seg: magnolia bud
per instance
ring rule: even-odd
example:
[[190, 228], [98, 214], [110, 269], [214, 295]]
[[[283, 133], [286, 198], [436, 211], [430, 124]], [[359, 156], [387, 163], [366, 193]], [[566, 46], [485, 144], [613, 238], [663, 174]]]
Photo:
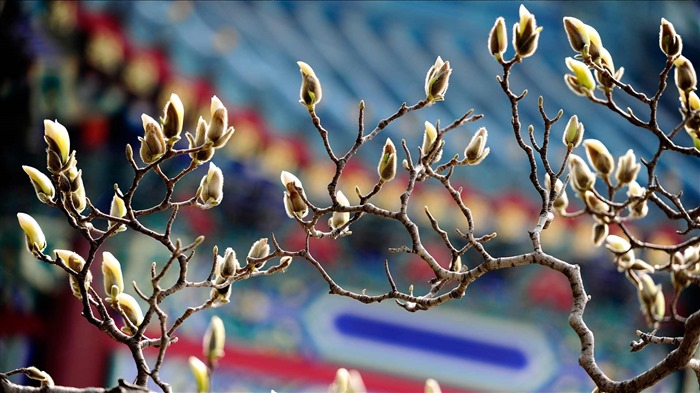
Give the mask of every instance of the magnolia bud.
[[203, 353], [210, 365], [215, 365], [219, 358], [224, 357], [225, 334], [225, 330], [223, 322], [218, 316], [212, 316], [208, 327], [205, 333], [203, 341]]
[[123, 277], [120, 263], [111, 252], [105, 251], [103, 254], [103, 259], [101, 268], [103, 275], [103, 281], [105, 293], [109, 296], [112, 302], [116, 302], [119, 294], [123, 293], [124, 288]]
[[[270, 249], [267, 238], [261, 238], [252, 245], [249, 251], [247, 259], [250, 264], [252, 259], [261, 259], [266, 257], [269, 255]], [[265, 264], [265, 262], [258, 262], [254, 265], [256, 269], [257, 268], [262, 268]]]
[[[78, 299], [82, 301], [82, 295], [80, 291], [80, 287], [78, 282], [76, 276], [70, 275], [69, 278], [69, 282], [71, 289], [72, 294]], [[84, 287], [87, 292], [91, 284], [92, 279], [92, 275], [90, 271], [88, 271], [85, 278], [85, 282]]]
[[[138, 303], [134, 297], [126, 293], [121, 292], [116, 297], [116, 303], [123, 312], [124, 315], [137, 329], [143, 321], [143, 313]], [[121, 330], [127, 334], [134, 334], [135, 332], [131, 330], [128, 326], [124, 326]]]
[[430, 378], [425, 381], [424, 392], [425, 393], [441, 393], [441, 389], [438, 383], [435, 379]]
[[565, 75], [565, 80], [569, 88], [578, 95], [587, 96], [591, 95], [596, 85], [595, 80], [594, 80], [589, 68], [583, 63], [568, 56], [565, 60], [567, 66], [575, 75]]
[[618, 79], [617, 80], [621, 79], [624, 73], [624, 68], [621, 67], [619, 70], [615, 71], [614, 63], [611, 55], [608, 50], [604, 48], [600, 48], [600, 57], [598, 62], [598, 65], [605, 69], [609, 72], [612, 77], [608, 76], [608, 75], [597, 70], [595, 71], [595, 75], [598, 82], [602, 85], [602, 89], [606, 91], [610, 91], [616, 86], [612, 78]]
[[336, 373], [332, 391], [338, 393], [348, 393], [349, 391], [350, 380], [350, 375], [347, 369], [343, 368], [339, 368]]
[[618, 160], [618, 164], [617, 169], [615, 175], [617, 180], [619, 184], [627, 184], [635, 180], [642, 166], [636, 162], [636, 158], [634, 153], [632, 149], [629, 149], [624, 156], [621, 156]]
[[44, 138], [48, 146], [47, 150], [48, 158], [48, 168], [50, 172], [55, 174], [61, 172], [66, 169], [70, 161], [70, 139], [67, 129], [57, 121], [44, 120], [45, 133]]
[[488, 135], [487, 129], [481, 126], [473, 136], [471, 140], [466, 148], [464, 152], [465, 156], [466, 163], [470, 165], [476, 165], [480, 163], [490, 152], [490, 148], [485, 147]]
[[172, 145], [180, 139], [180, 134], [183, 128], [184, 116], [184, 109], [182, 101], [177, 94], [172, 93], [169, 100], [164, 107], [164, 114], [161, 120], [163, 127], [163, 136], [167, 139], [168, 145]]
[[[126, 214], [126, 208], [124, 200], [120, 197], [121, 193], [115, 184], [115, 193], [112, 200], [110, 210], [110, 215], [114, 217], [123, 218]], [[126, 230], [125, 224], [120, 224], [119, 229], [116, 231], [119, 232]], [[118, 223], [114, 221], [109, 221], [109, 227], [111, 228]]]
[[[350, 217], [350, 212], [333, 212], [332, 216], [329, 220], [328, 225], [329, 223], [330, 228], [334, 230], [343, 226], [349, 221]], [[340, 205], [345, 207], [350, 206], [350, 203], [346, 196], [340, 191], [336, 191], [336, 199]]]
[[44, 250], [47, 245], [45, 237], [41, 228], [34, 218], [27, 214], [23, 213], [17, 213], [19, 224], [25, 233], [25, 237], [27, 249], [32, 253], [36, 251], [40, 252]]
[[227, 279], [235, 275], [238, 270], [240, 270], [240, 265], [235, 252], [232, 248], [228, 247], [225, 251], [224, 257], [222, 258], [217, 256], [217, 261], [219, 268], [219, 274], [222, 278]]
[[32, 366], [25, 369], [25, 374], [29, 379], [36, 380], [41, 382], [41, 388], [50, 388], [54, 387], [54, 382], [50, 375], [47, 372], [39, 370], [38, 368]]
[[603, 143], [595, 139], [588, 139], [583, 142], [589, 163], [600, 173], [606, 176], [612, 173], [614, 166], [614, 159]]
[[631, 248], [630, 243], [625, 239], [619, 236], [615, 235], [608, 235], [605, 240], [606, 242], [606, 248], [616, 254], [622, 254], [628, 252]]
[[73, 206], [78, 213], [82, 212], [86, 208], [87, 204], [87, 200], [84, 186], [82, 178], [82, 171], [75, 168], [75, 166], [68, 167], [68, 171], [70, 182], [70, 200]]
[[489, 51], [497, 60], [501, 60], [503, 55], [507, 48], [507, 34], [504, 17], [500, 17], [496, 19], [495, 23], [490, 32], [488, 41], [489, 45]]
[[599, 61], [601, 49], [603, 48], [602, 41], [599, 34], [596, 29], [589, 25], [585, 25], [586, 31], [588, 35], [589, 39], [589, 47], [588, 52], [590, 56], [592, 61], [597, 62]]
[[569, 160], [569, 169], [572, 180], [572, 187], [577, 191], [581, 193], [592, 188], [594, 185], [596, 178], [594, 174], [590, 170], [584, 161], [578, 155], [571, 154]]
[[584, 191], [584, 202], [594, 214], [603, 214], [608, 213], [610, 209], [608, 205], [597, 197], [593, 192], [589, 191]]
[[603, 223], [594, 223], [592, 233], [592, 238], [593, 244], [597, 247], [601, 246], [603, 242], [607, 237], [609, 233], [609, 229], [607, 224]]
[[40, 201], [44, 203], [52, 202], [55, 195], [55, 189], [51, 181], [48, 177], [38, 170], [30, 166], [22, 166], [23, 170], [27, 173], [34, 188], [37, 196]]
[[211, 143], [207, 144], [207, 137], [206, 137], [208, 126], [207, 122], [200, 116], [198, 122], [194, 138], [190, 133], [186, 133], [186, 136], [189, 142], [189, 149], [193, 149], [199, 147], [205, 147], [195, 153], [190, 153], [190, 157], [198, 164], [209, 161], [214, 156], [214, 149]]
[[688, 59], [681, 55], [674, 62], [675, 67], [674, 76], [675, 82], [678, 89], [686, 93], [696, 89], [697, 79], [696, 73], [692, 64]]
[[583, 53], [584, 58], [587, 57], [588, 48], [590, 44], [590, 40], [586, 26], [583, 22], [576, 18], [570, 17], [564, 17], [563, 20], [564, 25], [570, 45], [574, 51]]
[[430, 104], [431, 103], [443, 100], [449, 84], [449, 80], [452, 70], [448, 61], [444, 62], [439, 55], [435, 62], [428, 71], [426, 75], [424, 87], [426, 98]]
[[161, 127], [154, 119], [146, 114], [142, 114], [142, 121], [145, 132], [144, 137], [137, 138], [141, 141], [140, 156], [144, 163], [149, 164], [158, 160], [165, 152], [167, 148]]
[[304, 104], [309, 110], [313, 110], [316, 104], [320, 102], [322, 98], [322, 88], [320, 82], [315, 74], [313, 69], [306, 63], [301, 61], [296, 62], [300, 68], [300, 70], [302, 77], [302, 82], [300, 90], [300, 103]]
[[212, 142], [214, 148], [219, 148], [224, 146], [232, 136], [235, 131], [233, 127], [228, 127], [228, 113], [222, 102], [214, 95], [211, 100], [211, 119], [208, 127], [206, 136], [208, 140]]
[[63, 265], [69, 267], [75, 271], [80, 272], [83, 268], [86, 262], [80, 255], [70, 250], [66, 250], [58, 249], [54, 251], [56, 259], [60, 261]]
[[[558, 178], [555, 183], [555, 191], [557, 194], [557, 196], [553, 203], [554, 209], [561, 214], [563, 214], [568, 206], [568, 197], [564, 188], [563, 190], [563, 182]], [[545, 176], [545, 186], [548, 193], [551, 191], [551, 180], [549, 176]]]
[[563, 141], [564, 145], [571, 149], [575, 148], [579, 146], [582, 140], [584, 133], [584, 125], [581, 123], [579, 123], [577, 115], [573, 115], [568, 122], [565, 129], [563, 136]]
[[382, 156], [379, 162], [378, 168], [378, 172], [381, 182], [384, 182], [392, 180], [396, 174], [397, 165], [396, 150], [394, 145], [392, 141], [387, 137], [383, 150]]
[[667, 57], [672, 58], [680, 54], [683, 46], [681, 36], [677, 34], [672, 24], [664, 18], [661, 18], [661, 23], [659, 37], [659, 45], [661, 49]]
[[209, 392], [209, 378], [210, 380], [209, 370], [205, 364], [200, 360], [193, 356], [188, 357], [188, 361], [191, 370], [195, 378], [198, 393], [205, 393]]
[[223, 198], [223, 186], [224, 178], [221, 169], [214, 164], [210, 163], [207, 175], [202, 178], [199, 188], [197, 191], [197, 204], [203, 209], [207, 209], [219, 205]]
[[638, 295], [642, 310], [650, 326], [654, 326], [663, 319], [665, 312], [665, 299], [661, 288], [661, 284], [656, 285], [651, 277], [647, 273], [642, 273], [640, 276], [641, 287], [638, 291]]
[[520, 22], [513, 25], [513, 46], [518, 57], [523, 58], [531, 56], [537, 50], [539, 35], [543, 27], [537, 27], [536, 23], [535, 16], [528, 11], [522, 3], [519, 10]]
[[[296, 176], [286, 171], [281, 171], [281, 181], [285, 188], [284, 197], [283, 199], [286, 213], [291, 218], [297, 217], [302, 218], [306, 216], [308, 212], [308, 207], [304, 201], [303, 194], [304, 193], [302, 184]], [[296, 190], [299, 188], [300, 192]]]
[[[428, 155], [433, 147], [435, 142], [437, 138], [437, 131], [434, 125], [427, 121], [423, 124], [425, 125], [425, 130], [423, 138], [422, 149], [423, 154], [426, 156]], [[442, 156], [442, 150], [439, 146], [431, 162], [435, 162], [439, 161]]]

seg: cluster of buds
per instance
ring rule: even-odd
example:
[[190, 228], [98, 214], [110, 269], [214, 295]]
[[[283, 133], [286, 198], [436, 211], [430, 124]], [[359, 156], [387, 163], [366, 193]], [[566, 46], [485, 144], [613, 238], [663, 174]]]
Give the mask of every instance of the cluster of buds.
[[308, 213], [308, 207], [304, 200], [305, 196], [304, 190], [301, 181], [294, 175], [286, 171], [282, 171], [280, 178], [285, 190], [283, 196], [283, 202], [287, 215], [291, 218], [304, 218]]
[[[218, 248], [214, 247], [214, 252], [216, 255], [214, 283], [218, 286], [224, 284], [232, 278], [240, 269], [240, 265], [237, 259], [235, 251], [230, 247], [226, 249], [223, 257], [218, 255]], [[231, 282], [229, 284], [219, 288], [217, 287], [211, 289], [210, 299], [213, 307], [217, 307], [221, 305], [229, 303], [231, 292]]]
[[221, 169], [211, 162], [210, 162], [207, 174], [201, 179], [199, 188], [197, 189], [196, 196], [197, 205], [203, 209], [208, 209], [220, 204], [223, 198], [223, 186], [224, 178]]
[[164, 108], [164, 114], [160, 119], [160, 123], [146, 114], [142, 114], [142, 122], [144, 130], [144, 136], [138, 138], [141, 142], [140, 155], [144, 163], [149, 164], [154, 163], [164, 155], [168, 149], [174, 145], [180, 138], [180, 133], [182, 132], [184, 119], [184, 107], [178, 95], [173, 93]]
[[[58, 177], [58, 187], [62, 194], [61, 199], [70, 206], [78, 213], [82, 212], [87, 206], [87, 200], [82, 178], [82, 172], [77, 169], [77, 162], [75, 158], [75, 151], [70, 152], [70, 139], [67, 129], [56, 121], [44, 120], [45, 133], [44, 138], [47, 144], [47, 168], [53, 175]], [[40, 200], [45, 203], [52, 201], [55, 191], [50, 179], [34, 168], [26, 167], [25, 171], [29, 176]]]
[[186, 133], [190, 149], [199, 149], [189, 154], [195, 163], [200, 164], [208, 161], [213, 157], [215, 150], [224, 147], [233, 135], [235, 131], [234, 127], [228, 125], [228, 113], [226, 108], [217, 96], [213, 96], [211, 100], [210, 111], [210, 120], [208, 124], [203, 117], [199, 117], [194, 137], [190, 133]]
[[[78, 254], [72, 251], [57, 249], [54, 253], [57, 261], [60, 261], [63, 265], [68, 267], [78, 273], [82, 271], [86, 263], [84, 259]], [[70, 274], [69, 277], [69, 281], [72, 293], [78, 299], [82, 300], [82, 296], [79, 283], [74, 275]], [[87, 291], [92, 281], [92, 274], [88, 269], [84, 283], [84, 289]]]
[[443, 61], [439, 55], [435, 62], [428, 71], [426, 75], [424, 86], [427, 102], [431, 104], [437, 101], [442, 101], [449, 85], [449, 78], [452, 72], [449, 61]]

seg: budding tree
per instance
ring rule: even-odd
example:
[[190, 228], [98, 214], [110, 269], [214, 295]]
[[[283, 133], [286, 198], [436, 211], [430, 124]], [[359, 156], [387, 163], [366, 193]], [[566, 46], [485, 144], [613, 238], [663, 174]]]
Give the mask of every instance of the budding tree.
[[[282, 206], [306, 237], [302, 249], [291, 249], [277, 241], [273, 234], [256, 241], [241, 261], [231, 247], [221, 256], [214, 246], [207, 278], [192, 279], [189, 267], [203, 238], [173, 239], [171, 231], [179, 211], [186, 208], [210, 209], [222, 203], [224, 175], [211, 160], [233, 135], [226, 109], [218, 98], [212, 97], [209, 120], [200, 117], [194, 134], [186, 133], [187, 144], [180, 142], [185, 110], [177, 95], [170, 97], [159, 120], [143, 114], [144, 137], [140, 138], [139, 159], [128, 144], [125, 157], [134, 172], [133, 181], [122, 190], [117, 185], [109, 212], [98, 209], [86, 194], [75, 151], [71, 151], [69, 133], [58, 121], [45, 121], [48, 177], [42, 170], [24, 166], [40, 201], [63, 212], [69, 226], [90, 243], [87, 256], [68, 250], [46, 251], [51, 241], [44, 236], [39, 223], [26, 213], [18, 213], [19, 223], [26, 235], [28, 251], [41, 261], [67, 271], [72, 292], [81, 304], [84, 319], [130, 350], [138, 371], [136, 381], [122, 381], [118, 389], [140, 389], [151, 379], [165, 392], [172, 388], [158, 376], [170, 345], [176, 345], [178, 328], [194, 313], [228, 303], [234, 282], [285, 271], [293, 258], [310, 264], [328, 284], [331, 293], [371, 304], [394, 298], [397, 306], [411, 312], [428, 310], [447, 301], [463, 297], [468, 287], [491, 272], [536, 264], [562, 274], [568, 281], [574, 300], [568, 319], [581, 344], [580, 364], [599, 391], [638, 391], [650, 387], [677, 371], [690, 369], [700, 378], [700, 361], [694, 357], [700, 342], [700, 310], [683, 316], [675, 305], [680, 294], [687, 286], [700, 284], [700, 206], [688, 206], [681, 193], [671, 193], [656, 172], [663, 158], [672, 155], [697, 162], [700, 152], [700, 100], [696, 93], [697, 77], [691, 61], [682, 54], [682, 40], [671, 23], [662, 18], [658, 43], [667, 60], [660, 68], [656, 92], [645, 94], [623, 80], [624, 68], [617, 68], [596, 29], [573, 17], [564, 18], [563, 25], [574, 55], [561, 60], [571, 72], [562, 77], [573, 94], [619, 116], [631, 126], [656, 138], [652, 155], [638, 157], [632, 149], [615, 158], [602, 140], [585, 138], [585, 126], [575, 114], [564, 123], [562, 109], [552, 115], [545, 110], [544, 97], [537, 98], [541, 123], [529, 125], [521, 123], [521, 104], [528, 99], [527, 91], [513, 91], [511, 79], [521, 63], [536, 55], [542, 27], [523, 5], [509, 35], [505, 17], [497, 19], [486, 40], [487, 48], [503, 71], [495, 78], [511, 111], [509, 127], [529, 169], [529, 179], [541, 202], [530, 232], [531, 250], [517, 255], [501, 255], [488, 244], [498, 233], [482, 233], [460, 188], [453, 185], [454, 175], [481, 163], [490, 153], [487, 128], [477, 127], [459, 155], [447, 156], [444, 145], [458, 132], [483, 117], [471, 109], [445, 126], [426, 121], [421, 145], [386, 138], [377, 160], [376, 180], [372, 188], [345, 195], [339, 188], [346, 181], [345, 170], [365, 146], [381, 142], [380, 134], [400, 118], [445, 100], [451, 78], [456, 77], [448, 61], [438, 57], [425, 75], [424, 95], [411, 105], [405, 103], [371, 128], [366, 128], [364, 101], [359, 101], [356, 140], [338, 151], [315, 108], [322, 104], [322, 79], [307, 62], [298, 61], [301, 77], [300, 99], [334, 169], [324, 200], [312, 200], [304, 191], [304, 180], [287, 171], [280, 172]], [[618, 381], [611, 379], [595, 360], [594, 333], [586, 324], [584, 314], [589, 299], [580, 266], [547, 253], [540, 238], [554, 220], [590, 218], [593, 244], [607, 248], [610, 259], [638, 295], [640, 309], [648, 324], [637, 331], [638, 340], [631, 342], [632, 352], [660, 342], [675, 346], [660, 362], [630, 379]], [[405, 245], [390, 249], [385, 261], [386, 287], [354, 292], [338, 284], [313, 252], [316, 239], [363, 236], [350, 228], [366, 216], [397, 223], [410, 239]], [[119, 261], [105, 248], [105, 241], [127, 229], [150, 238], [169, 251], [169, 259], [149, 265], [151, 288], [125, 285]], [[408, 212], [418, 183], [442, 189], [448, 195], [455, 213], [465, 217], [466, 227], [446, 230], [426, 206], [424, 213], [431, 225], [422, 228]], [[408, 254], [418, 256], [432, 272], [429, 289], [423, 293], [398, 287], [391, 272], [391, 254]], [[205, 337], [204, 362], [193, 356], [190, 360], [200, 391], [207, 391], [212, 370], [223, 353], [223, 324], [214, 317]], [[643, 221], [653, 208], [682, 227], [677, 244], [654, 244], [636, 237], [630, 226]], [[160, 203], [137, 210], [132, 203], [145, 175], [155, 174], [166, 187]], [[678, 91], [680, 115], [674, 129], [663, 130], [656, 119], [661, 96]], [[162, 301], [180, 291], [190, 291], [203, 300], [199, 306], [187, 308], [179, 315], [167, 315], [161, 308]], [[175, 187], [205, 163], [210, 163], [197, 189], [185, 200], [175, 200]], [[51, 389], [54, 383], [46, 372], [30, 367], [0, 375], [4, 387], [20, 391], [24, 388], [7, 381], [8, 374], [23, 373]], [[402, 188], [398, 209], [377, 205], [375, 196], [392, 181]], [[363, 389], [353, 373], [341, 368], [331, 391], [357, 391]], [[442, 260], [427, 249], [422, 240], [429, 231], [439, 236], [449, 258]], [[680, 337], [656, 336], [659, 325], [677, 322], [685, 327]], [[170, 214], [162, 231], [144, 225], [145, 218], [161, 211]], [[665, 263], [653, 264], [640, 258], [649, 250], [665, 253]], [[636, 101], [646, 109], [638, 112], [618, 105], [620, 96]], [[102, 264], [103, 289], [91, 283], [96, 264]], [[155, 362], [149, 365], [142, 353], [147, 346], [159, 348]], [[565, 147], [563, 157], [552, 153], [552, 144], [561, 140]], [[173, 284], [163, 285], [163, 277], [171, 270], [178, 276]], [[437, 381], [428, 380], [426, 390], [439, 391]], [[670, 290], [659, 284], [670, 276]], [[672, 70], [675, 89], [668, 87]], [[667, 306], [665, 292], [673, 299]], [[188, 165], [177, 168], [185, 157]], [[508, 55], [509, 41], [514, 53]]]

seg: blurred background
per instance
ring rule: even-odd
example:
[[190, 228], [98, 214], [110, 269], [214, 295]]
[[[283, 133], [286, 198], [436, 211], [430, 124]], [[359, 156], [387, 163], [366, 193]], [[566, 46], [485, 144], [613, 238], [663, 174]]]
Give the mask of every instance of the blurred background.
[[[207, 237], [192, 265], [193, 280], [207, 277], [211, 246], [232, 247], [243, 256], [255, 240], [273, 233], [288, 250], [302, 248], [304, 237], [282, 209], [281, 169], [297, 174], [313, 202], [327, 204], [326, 186], [333, 176], [320, 139], [299, 99], [298, 59], [312, 65], [325, 90], [317, 111], [337, 152], [347, 150], [356, 136], [359, 99], [366, 101], [366, 129], [396, 111], [404, 101], [410, 105], [422, 99], [425, 74], [439, 54], [454, 69], [445, 101], [394, 122], [376, 140], [365, 147], [343, 175], [339, 187], [350, 197], [356, 185], [366, 192], [376, 182], [376, 166], [385, 136], [413, 147], [421, 144], [425, 120], [447, 125], [471, 108], [485, 117], [449, 134], [445, 157], [462, 152], [478, 127], [488, 128], [491, 153], [478, 167], [461, 168], [455, 180], [474, 215], [478, 234], [499, 233], [486, 247], [495, 257], [529, 251], [528, 229], [535, 224], [540, 202], [527, 177], [526, 159], [511, 137], [509, 107], [494, 77], [502, 72], [485, 47], [489, 30], [499, 15], [511, 26], [518, 20], [519, 2], [242, 2], [0, 1], [0, 113], [5, 141], [0, 147], [4, 181], [0, 225], [0, 371], [33, 365], [50, 373], [58, 385], [111, 386], [121, 377], [134, 377], [131, 356], [83, 320], [64, 273], [39, 263], [27, 252], [15, 215], [20, 211], [35, 216], [47, 235], [50, 250], [70, 248], [83, 253], [86, 247], [58, 213], [37, 201], [21, 165], [45, 168], [43, 119], [57, 119], [68, 128], [89, 197], [96, 206], [108, 209], [115, 183], [126, 189], [133, 174], [124, 157], [125, 144], [138, 148], [142, 112], [157, 118], [171, 92], [184, 100], [187, 130], [193, 130], [198, 116], [208, 117], [211, 97], [216, 94], [228, 108], [235, 136], [212, 160], [225, 171], [225, 194], [222, 205], [212, 210], [184, 209], [173, 233], [190, 241], [200, 233]], [[422, 391], [425, 378], [437, 378], [445, 391], [590, 391], [593, 386], [578, 365], [579, 341], [566, 322], [572, 294], [564, 277], [536, 266], [491, 273], [469, 288], [464, 299], [412, 315], [391, 304], [367, 305], [327, 294], [329, 288], [316, 271], [302, 261], [295, 261], [285, 274], [236, 283], [229, 305], [194, 315], [180, 329], [180, 341], [168, 351], [169, 362], [160, 374], [179, 392], [196, 388], [186, 363], [189, 355], [201, 356], [201, 338], [212, 314], [222, 317], [227, 331], [226, 353], [213, 377], [213, 391], [325, 391], [339, 366], [360, 370], [370, 391]], [[573, 56], [560, 20], [572, 15], [597, 28], [617, 67], [625, 67], [624, 80], [649, 95], [655, 91], [666, 59], [657, 46], [660, 17], [670, 20], [683, 38], [685, 56], [699, 65], [700, 9], [697, 2], [525, 2], [543, 29], [536, 54], [514, 69], [513, 90], [530, 90], [522, 104], [521, 121], [542, 134], [536, 99], [541, 94], [550, 117], [562, 107], [565, 119], [554, 126], [551, 157], [555, 162], [564, 155], [558, 141], [568, 118], [575, 113], [586, 126], [586, 137], [601, 139], [616, 158], [632, 147], [638, 157], [648, 158], [656, 146], [653, 139], [604, 110], [569, 92], [563, 81], [566, 56]], [[660, 360], [669, 349], [659, 345], [631, 355], [628, 350], [636, 329], [645, 327], [634, 288], [617, 272], [608, 255], [592, 246], [590, 219], [556, 220], [544, 237], [546, 251], [581, 266], [591, 299], [585, 317], [596, 336], [597, 361], [612, 378], [628, 378]], [[379, 294], [389, 290], [382, 268], [387, 257], [399, 287], [424, 293], [431, 271], [417, 259], [386, 253], [386, 248], [403, 246], [408, 238], [394, 225], [370, 219], [352, 226], [354, 234], [339, 241], [313, 241], [311, 250], [343, 287]], [[126, 231], [105, 246], [121, 261], [127, 283], [135, 280], [146, 288], [145, 271], [152, 261], [164, 264], [168, 255], [153, 242]], [[464, 226], [442, 189], [430, 183], [419, 185], [412, 199], [411, 218], [425, 226], [425, 204], [450, 234]], [[670, 190], [683, 190], [688, 207], [700, 203], [700, 163], [668, 154], [659, 170]], [[644, 240], [662, 243], [678, 242], [675, 226], [653, 211], [633, 231]], [[672, 129], [680, 120], [677, 91], [672, 85], [663, 97], [657, 118], [664, 129]], [[175, 318], [187, 306], [201, 304], [210, 292], [190, 290], [165, 305]], [[374, 203], [395, 209], [402, 186], [400, 178], [387, 185]], [[160, 200], [163, 189], [150, 179], [135, 203], [141, 208]], [[698, 387], [679, 373], [653, 390], [681, 391]], [[442, 263], [449, 263], [439, 238], [427, 230], [422, 241]], [[204, 166], [176, 189], [176, 197], [189, 198], [206, 170]], [[693, 312], [698, 293], [689, 288], [680, 302], [683, 312]], [[618, 93], [620, 102], [645, 118], [644, 108]], [[641, 258], [656, 264], [664, 256], [649, 254]], [[678, 334], [679, 325], [669, 325], [661, 333]], [[95, 287], [101, 287], [99, 268], [94, 265]], [[163, 225], [165, 217], [154, 217], [146, 224]], [[682, 132], [677, 143], [691, 145], [690, 138]], [[475, 266], [469, 253], [462, 263]]]

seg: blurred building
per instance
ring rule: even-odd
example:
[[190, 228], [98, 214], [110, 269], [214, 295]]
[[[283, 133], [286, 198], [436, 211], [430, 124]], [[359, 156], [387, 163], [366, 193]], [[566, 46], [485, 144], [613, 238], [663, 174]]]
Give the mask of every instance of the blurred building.
[[[332, 177], [322, 143], [299, 99], [299, 59], [311, 65], [322, 82], [325, 95], [317, 110], [337, 152], [349, 148], [357, 136], [359, 100], [366, 103], [365, 125], [368, 130], [402, 106], [422, 100], [424, 75], [439, 55], [454, 68], [445, 101], [394, 122], [347, 167], [339, 186], [347, 196], [372, 187], [384, 137], [416, 147], [421, 143], [425, 121], [447, 125], [472, 108], [485, 117], [449, 134], [445, 157], [462, 152], [478, 127], [488, 128], [491, 154], [480, 166], [463, 168], [455, 179], [474, 214], [478, 233], [500, 233], [487, 247], [497, 256], [529, 251], [527, 229], [535, 224], [540, 202], [527, 177], [529, 169], [510, 129], [510, 107], [495, 79], [502, 71], [486, 49], [487, 34], [499, 15], [510, 25], [517, 21], [519, 2], [188, 2], [143, 1], [27, 2], [7, 1], [0, 14], [1, 73], [0, 112], [7, 139], [2, 156], [5, 173], [0, 280], [0, 371], [33, 364], [51, 374], [58, 385], [114, 385], [116, 378], [132, 374], [130, 355], [83, 321], [64, 274], [34, 260], [25, 250], [14, 213], [30, 212], [46, 230], [50, 249], [85, 247], [56, 212], [34, 200], [21, 164], [44, 168], [43, 118], [58, 119], [70, 132], [91, 202], [107, 209], [116, 183], [125, 189], [133, 172], [124, 159], [124, 146], [143, 134], [141, 113], [156, 117], [173, 91], [183, 99], [187, 116], [186, 129], [193, 130], [199, 115], [208, 116], [211, 96], [216, 94], [227, 106], [236, 132], [228, 146], [213, 159], [225, 172], [225, 196], [222, 205], [210, 211], [183, 210], [176, 231], [184, 238], [205, 234], [202, 256], [211, 246], [232, 247], [243, 256], [253, 242], [274, 232], [281, 244], [292, 249], [302, 247], [304, 238], [283, 211], [279, 171], [292, 171], [303, 181], [311, 200], [327, 201], [326, 186]], [[214, 391], [324, 391], [338, 367], [360, 369], [370, 391], [420, 391], [425, 378], [436, 378], [446, 391], [581, 391], [593, 388], [578, 362], [578, 341], [566, 322], [572, 295], [562, 276], [534, 266], [490, 274], [472, 286], [464, 298], [425, 313], [409, 314], [389, 304], [367, 306], [327, 294], [327, 285], [313, 268], [297, 260], [285, 274], [235, 284], [230, 305], [192, 317], [181, 329], [181, 340], [168, 352], [171, 362], [160, 374], [180, 392], [195, 389], [185, 359], [201, 353], [201, 337], [212, 314], [223, 317], [228, 335], [226, 353], [214, 378]], [[565, 58], [573, 55], [560, 20], [572, 15], [597, 28], [617, 67], [625, 67], [624, 80], [647, 94], [655, 92], [666, 59], [658, 47], [659, 19], [668, 18], [683, 37], [684, 54], [699, 65], [700, 9], [696, 2], [529, 2], [525, 4], [543, 28], [537, 53], [514, 70], [513, 90], [529, 89], [521, 108], [521, 122], [543, 132], [536, 97], [545, 96], [544, 106], [550, 117], [563, 108], [565, 118], [553, 128], [551, 158], [564, 156], [559, 139], [567, 119], [575, 113], [585, 125], [587, 138], [601, 139], [616, 158], [632, 148], [639, 157], [650, 157], [655, 141], [608, 111], [571, 93], [564, 84]], [[661, 346], [630, 355], [627, 346], [643, 323], [633, 288], [591, 241], [589, 220], [557, 220], [544, 236], [548, 252], [580, 264], [593, 299], [587, 308], [587, 321], [597, 335], [597, 359], [614, 378], [626, 378], [657, 362], [668, 349]], [[339, 241], [316, 241], [311, 249], [343, 286], [377, 293], [388, 290], [382, 263], [388, 257], [399, 286], [426, 290], [430, 273], [419, 261], [385, 252], [407, 240], [391, 226], [371, 219], [352, 227], [354, 234]], [[147, 265], [168, 258], [156, 245], [126, 233], [108, 244], [123, 264], [126, 280], [141, 282]], [[669, 155], [658, 171], [693, 207], [700, 203], [700, 163]], [[413, 196], [412, 218], [428, 226], [422, 210], [426, 204], [444, 228], [465, 228], [441, 189], [422, 183]], [[634, 229], [643, 237], [658, 242], [675, 241], [675, 228], [655, 213]], [[671, 130], [680, 120], [677, 92], [671, 86], [661, 101], [657, 116], [661, 126]], [[173, 314], [206, 298], [208, 291], [183, 296], [166, 305]], [[402, 189], [398, 184], [379, 193], [376, 204], [395, 208]], [[646, 108], [619, 93], [620, 104], [642, 115]], [[139, 196], [144, 206], [161, 201], [156, 188]], [[426, 247], [440, 257], [441, 240], [425, 235]], [[193, 269], [204, 278], [209, 270], [204, 256]], [[665, 381], [660, 390], [681, 389], [681, 379]], [[191, 195], [199, 175], [175, 195]], [[682, 134], [678, 143], [691, 144]]]

